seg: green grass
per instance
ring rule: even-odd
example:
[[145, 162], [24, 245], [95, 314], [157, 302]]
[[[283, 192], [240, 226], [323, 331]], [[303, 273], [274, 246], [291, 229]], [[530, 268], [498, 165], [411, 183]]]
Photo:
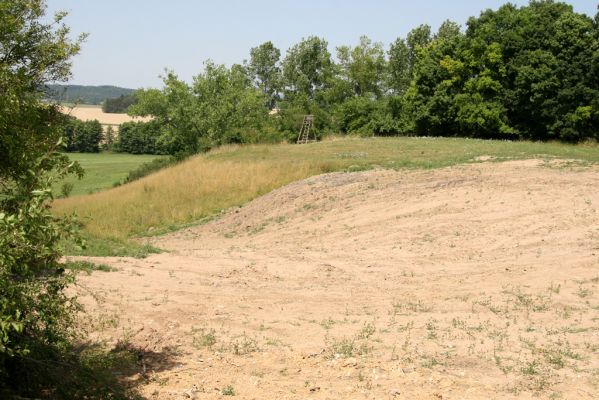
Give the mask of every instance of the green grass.
[[125, 257], [144, 258], [151, 254], [155, 254], [163, 251], [148, 244], [141, 244], [134, 241], [115, 238], [97, 237], [84, 232], [82, 235], [85, 243], [85, 247], [80, 247], [71, 242], [66, 242], [62, 243], [64, 253], [73, 256], [86, 256], [109, 257]]
[[478, 156], [490, 156], [496, 161], [513, 159], [546, 158], [574, 159], [594, 163], [599, 162], [599, 145], [572, 145], [555, 142], [547, 143], [523, 141], [519, 142], [455, 138], [444, 138], [394, 137], [392, 138], [347, 138], [340, 140], [331, 140], [305, 145], [261, 145], [240, 147], [230, 151], [208, 153], [206, 157], [211, 160], [220, 161], [252, 162], [258, 160], [280, 161], [298, 160], [327, 164], [331, 170], [359, 170], [377, 167], [398, 169], [403, 168], [436, 168], [471, 162]]
[[111, 187], [117, 182], [121, 182], [128, 174], [132, 170], [136, 169], [140, 165], [162, 156], [150, 155], [139, 155], [108, 153], [69, 153], [68, 155], [71, 160], [79, 162], [85, 170], [85, 175], [80, 181], [74, 177], [70, 177], [61, 182], [57, 183], [54, 188], [55, 193], [60, 194], [62, 185], [67, 182], [73, 184], [73, 189], [70, 196], [82, 195], [97, 192]]
[[[409, 169], [429, 169], [476, 162], [481, 155], [494, 161], [535, 158], [578, 160], [562, 167], [587, 165], [599, 162], [599, 145], [571, 145], [559, 143], [545, 143], [494, 141], [454, 138], [401, 138], [344, 138], [303, 145], [280, 144], [275, 145], [228, 146], [189, 159], [184, 162], [118, 188], [91, 195], [59, 200], [53, 206], [58, 214], [77, 212], [89, 237], [109, 241], [126, 242], [129, 237], [150, 235], [210, 218], [226, 208], [242, 205], [255, 198], [294, 181], [323, 173], [337, 171], [359, 171], [374, 168]], [[103, 174], [105, 166], [98, 165], [98, 175]], [[109, 155], [99, 155], [100, 159]]]
[[74, 271], [80, 271], [84, 272], [89, 275], [94, 271], [111, 272], [115, 271], [117, 269], [104, 264], [97, 264], [87, 261], [69, 261], [65, 263], [65, 268]]

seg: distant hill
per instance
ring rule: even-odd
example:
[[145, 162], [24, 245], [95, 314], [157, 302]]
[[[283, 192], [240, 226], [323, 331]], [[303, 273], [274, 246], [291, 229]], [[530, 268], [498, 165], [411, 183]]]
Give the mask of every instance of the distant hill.
[[47, 98], [67, 103], [73, 103], [77, 102], [81, 104], [99, 105], [107, 99], [112, 99], [135, 92], [135, 89], [124, 88], [106, 85], [99, 86], [71, 85], [51, 84], [46, 87]]

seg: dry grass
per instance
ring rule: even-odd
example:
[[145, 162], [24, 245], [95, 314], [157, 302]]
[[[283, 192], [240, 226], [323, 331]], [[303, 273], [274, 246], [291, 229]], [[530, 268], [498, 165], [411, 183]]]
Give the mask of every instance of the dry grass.
[[204, 157], [196, 157], [173, 168], [161, 171], [147, 178], [103, 192], [91, 195], [60, 200], [55, 203], [54, 208], [58, 213], [76, 212], [85, 225], [87, 232], [95, 236], [104, 237], [124, 238], [130, 235], [150, 233], [156, 229], [175, 224], [197, 220], [217, 213], [222, 209], [241, 204], [283, 185], [321, 172], [317, 165], [306, 162], [290, 162], [282, 163], [265, 160], [260, 160], [250, 163], [243, 163], [231, 161], [219, 162], [210, 161]]

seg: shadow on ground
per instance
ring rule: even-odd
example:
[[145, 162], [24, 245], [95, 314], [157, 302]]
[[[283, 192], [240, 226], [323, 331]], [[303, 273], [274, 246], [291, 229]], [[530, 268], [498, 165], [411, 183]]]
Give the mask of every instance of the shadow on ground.
[[147, 371], [158, 372], [172, 369], [176, 364], [175, 359], [176, 353], [174, 349], [168, 347], [161, 352], [153, 352], [124, 343], [119, 343], [111, 349], [96, 343], [82, 343], [65, 355], [59, 355], [53, 350], [47, 352], [45, 359], [23, 358], [12, 360], [5, 366], [9, 377], [5, 388], [0, 387], [0, 398], [15, 399], [46, 399], [67, 400], [76, 399], [99, 400], [143, 400], [137, 389], [149, 380]]

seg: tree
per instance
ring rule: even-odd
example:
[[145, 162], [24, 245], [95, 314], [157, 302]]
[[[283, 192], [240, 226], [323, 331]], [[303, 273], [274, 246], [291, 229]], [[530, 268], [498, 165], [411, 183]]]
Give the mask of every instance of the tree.
[[161, 131], [161, 140], [164, 146], [170, 154], [193, 154], [198, 152], [200, 148], [199, 140], [204, 134], [194, 118], [194, 100], [189, 85], [182, 81], [172, 72], [168, 72], [163, 78], [164, 86], [163, 90], [151, 89], [138, 91], [138, 103], [133, 105], [129, 109], [129, 114], [135, 116], [152, 116], [159, 124]]
[[461, 31], [460, 30], [460, 26], [456, 23], [450, 20], [446, 20], [441, 24], [435, 37], [436, 40], [451, 40], [460, 35]]
[[409, 53], [409, 61], [410, 69], [412, 70], [415, 64], [418, 57], [418, 51], [428, 45], [432, 41], [431, 34], [431, 28], [429, 25], [423, 24], [414, 29], [409, 32], [407, 36], [406, 43], [408, 47]]
[[44, 22], [45, 4], [40, 0], [5, 0], [0, 3], [0, 117], [0, 397], [8, 388], [18, 392], [29, 390], [24, 383], [31, 385], [32, 361], [42, 356], [48, 357], [47, 348], [60, 349], [68, 343], [74, 304], [63, 290], [71, 280], [60, 263], [59, 241], [69, 237], [73, 229], [68, 220], [56, 218], [50, 213], [51, 187], [53, 180], [72, 172], [82, 174], [82, 169], [60, 152], [60, 134], [57, 124], [62, 118], [58, 105], [42, 102], [43, 87], [46, 82], [66, 80], [70, 75], [70, 58], [78, 52], [83, 36], [75, 41], [68, 40], [69, 30], [62, 22], [66, 14], [59, 12], [51, 23]]
[[385, 92], [384, 83], [386, 79], [387, 64], [385, 58], [385, 54], [382, 43], [374, 43], [366, 36], [361, 36], [359, 45], [353, 48], [346, 46], [341, 46], [337, 48], [337, 55], [340, 64], [342, 77], [350, 84], [356, 96], [364, 96], [369, 94], [379, 98]]
[[105, 133], [104, 137], [103, 150], [110, 151], [112, 151], [114, 147], [115, 139], [114, 128], [113, 130], [112, 126], [108, 126]]
[[330, 53], [327, 48], [328, 44], [325, 40], [317, 37], [312, 36], [303, 40], [289, 49], [283, 62], [283, 72], [285, 95], [287, 97], [291, 97], [299, 95], [305, 95], [309, 100], [314, 100], [318, 92], [323, 91], [326, 87], [333, 74], [333, 64]]
[[227, 143], [244, 142], [244, 136], [257, 132], [267, 124], [267, 110], [264, 106], [266, 98], [262, 92], [251, 86], [243, 68], [235, 66], [229, 69], [222, 65], [217, 65], [209, 61], [204, 64], [204, 72], [194, 77], [192, 85], [188, 85], [172, 73], [168, 73], [164, 79], [164, 90], [151, 89], [138, 91], [138, 103], [130, 107], [130, 114], [140, 116], [152, 115], [162, 131], [157, 144], [170, 154], [177, 155], [192, 154], [209, 149], [213, 146]]
[[163, 154], [164, 152], [160, 144], [160, 138], [161, 132], [159, 127], [157, 121], [149, 121], [147, 122], [125, 122], [119, 126], [119, 131], [118, 140], [116, 144], [117, 151], [134, 154]]
[[432, 42], [419, 48], [414, 66], [414, 117], [418, 132], [422, 134], [454, 135], [493, 138], [579, 141], [588, 138], [596, 138], [599, 121], [599, 61], [598, 44], [593, 20], [585, 15], [575, 13], [570, 5], [551, 1], [533, 1], [523, 8], [508, 3], [497, 10], [486, 10], [477, 18], [473, 17], [468, 20], [466, 33], [462, 35], [456, 25], [448, 22], [443, 25]]
[[[395, 94], [404, 94], [408, 88], [413, 79], [413, 71], [418, 59], [418, 53], [428, 45], [431, 41], [431, 27], [427, 25], [421, 25], [409, 32], [406, 39], [398, 38], [395, 42], [391, 44], [389, 52], [389, 85]], [[452, 29], [450, 24], [447, 20], [442, 26], [439, 34], [443, 35]]]
[[404, 39], [399, 38], [393, 43], [392, 43], [388, 52], [389, 58], [389, 87], [393, 90], [395, 94], [403, 94], [409, 86], [412, 80], [412, 69], [410, 61], [410, 51]]
[[279, 49], [274, 46], [272, 42], [268, 41], [250, 50], [250, 59], [248, 67], [249, 72], [254, 84], [258, 88], [267, 96], [267, 107], [270, 109], [274, 108], [279, 97], [281, 82], [281, 71], [279, 63], [281, 54]]
[[135, 93], [125, 95], [123, 94], [118, 97], [114, 98], [106, 98], [102, 104], [102, 111], [106, 113], [126, 113], [129, 106], [137, 102], [137, 97], [136, 99]]
[[100, 142], [102, 139], [102, 126], [98, 120], [82, 121], [70, 116], [64, 116], [60, 126], [60, 132], [63, 138], [64, 143], [64, 147], [67, 152], [74, 152], [97, 153], [100, 149]]

